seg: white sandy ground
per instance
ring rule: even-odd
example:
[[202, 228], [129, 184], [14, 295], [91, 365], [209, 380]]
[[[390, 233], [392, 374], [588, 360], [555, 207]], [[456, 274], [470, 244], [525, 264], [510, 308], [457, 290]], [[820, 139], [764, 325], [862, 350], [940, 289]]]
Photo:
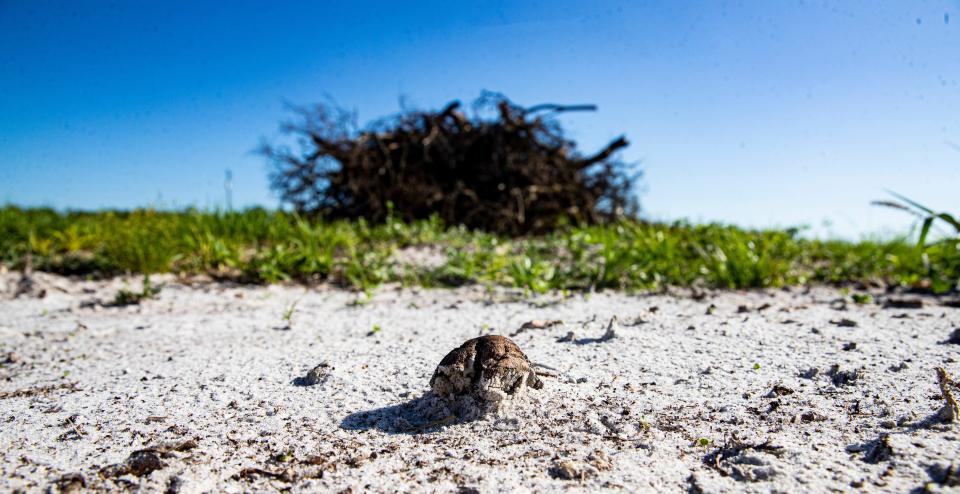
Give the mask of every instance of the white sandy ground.
[[[38, 274], [46, 297], [10, 297], [18, 275], [0, 274], [0, 360], [9, 360], [0, 367], [0, 491], [57, 491], [85, 486], [89, 490], [161, 492], [351, 491], [474, 492], [622, 491], [699, 492], [788, 492], [957, 490], [943, 483], [946, 467], [960, 463], [960, 425], [935, 423], [932, 418], [941, 405], [934, 367], [941, 366], [960, 377], [959, 345], [944, 343], [960, 322], [960, 311], [927, 297], [921, 309], [883, 309], [878, 304], [838, 306], [839, 292], [821, 287], [810, 291], [710, 292], [700, 301], [688, 296], [601, 293], [562, 300], [557, 296], [527, 299], [477, 287], [448, 290], [382, 288], [366, 304], [356, 305], [357, 294], [329, 288], [186, 285], [168, 277], [159, 298], [124, 308], [100, 307], [90, 302], [111, 300], [125, 280], [85, 282]], [[524, 321], [559, 318], [566, 324], [523, 332], [512, 338], [543, 372], [545, 385], [504, 416], [461, 424], [430, 411], [423, 397], [436, 364], [449, 350], [482, 333], [512, 334]], [[156, 470], [138, 475], [107, 468], [146, 448]], [[328, 364], [325, 380], [310, 387], [294, 383], [322, 361]], [[835, 384], [828, 370], [862, 371], [854, 382]], [[622, 323], [613, 339], [598, 342], [611, 315]], [[283, 311], [296, 301], [291, 328], [284, 330]], [[859, 323], [845, 328], [830, 322], [846, 318]], [[885, 433], [892, 452], [876, 448]], [[573, 330], [573, 342], [556, 341]]]

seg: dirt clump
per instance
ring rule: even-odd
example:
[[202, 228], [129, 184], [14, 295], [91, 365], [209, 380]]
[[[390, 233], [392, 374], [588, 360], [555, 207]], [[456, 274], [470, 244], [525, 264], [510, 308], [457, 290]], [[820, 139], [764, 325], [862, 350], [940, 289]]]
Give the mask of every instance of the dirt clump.
[[836, 364], [832, 365], [827, 374], [831, 379], [835, 387], [838, 387], [850, 385], [857, 383], [862, 377], [862, 373], [860, 369], [846, 370], [841, 370], [839, 365]]
[[118, 477], [124, 475], [133, 475], [139, 477], [147, 475], [156, 470], [162, 469], [168, 466], [162, 460], [158, 451], [152, 449], [136, 450], [122, 463], [111, 465], [101, 470], [101, 474], [107, 477]]
[[294, 385], [299, 386], [313, 386], [325, 382], [329, 376], [330, 372], [332, 369], [328, 363], [324, 362], [309, 370], [305, 375], [294, 379]]
[[882, 434], [867, 451], [864, 457], [864, 461], [875, 464], [884, 461], [890, 460], [895, 455], [895, 451], [890, 443], [889, 434]]
[[493, 412], [498, 412], [507, 405], [524, 396], [528, 388], [541, 389], [543, 385], [527, 357], [511, 339], [499, 335], [488, 335], [469, 340], [446, 355], [437, 367], [430, 381], [432, 392], [451, 404], [461, 418], [476, 417]]
[[551, 477], [559, 480], [578, 481], [584, 481], [597, 476], [597, 471], [595, 467], [581, 462], [567, 461], [556, 461], [551, 467], [548, 472]]
[[62, 476], [55, 480], [48, 488], [48, 492], [55, 493], [65, 494], [84, 491], [87, 487], [87, 483], [85, 477], [79, 473], [70, 473]]

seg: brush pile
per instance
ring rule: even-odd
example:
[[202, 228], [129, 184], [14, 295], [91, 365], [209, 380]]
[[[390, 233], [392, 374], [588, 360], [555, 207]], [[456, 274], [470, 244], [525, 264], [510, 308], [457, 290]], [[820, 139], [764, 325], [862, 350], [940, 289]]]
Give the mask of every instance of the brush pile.
[[618, 137], [594, 155], [581, 155], [574, 142], [565, 138], [556, 116], [560, 112], [596, 109], [591, 105], [566, 106], [547, 104], [523, 109], [497, 93], [485, 93], [475, 101], [471, 118], [462, 113], [460, 102], [451, 102], [439, 111], [405, 111], [358, 129], [355, 115], [329, 104], [298, 109], [299, 121], [285, 126], [284, 131], [297, 137], [300, 147], [296, 152], [287, 147], [266, 146], [263, 151], [272, 163], [271, 185], [283, 201], [302, 213], [334, 219], [345, 218], [382, 222], [390, 217], [407, 221], [430, 218], [435, 213], [444, 223], [509, 235], [547, 232], [566, 222], [585, 224], [603, 222], [634, 214], [638, 208], [632, 189], [638, 174], [617, 158], [617, 152], [628, 145], [626, 138]]

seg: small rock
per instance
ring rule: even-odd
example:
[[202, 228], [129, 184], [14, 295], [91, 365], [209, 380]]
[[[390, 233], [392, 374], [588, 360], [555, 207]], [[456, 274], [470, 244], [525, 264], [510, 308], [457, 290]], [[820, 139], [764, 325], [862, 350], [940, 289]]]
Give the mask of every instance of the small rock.
[[888, 460], [894, 456], [894, 451], [889, 442], [889, 434], [882, 434], [875, 443], [866, 453], [863, 460], [869, 463], [877, 463]]
[[858, 323], [853, 320], [844, 318], [837, 320], [832, 320], [829, 322], [840, 327], [857, 327]]
[[300, 386], [313, 386], [325, 382], [328, 377], [330, 372], [332, 369], [328, 363], [324, 362], [311, 369], [305, 376], [296, 378], [294, 384]]
[[162, 461], [158, 452], [152, 449], [136, 450], [122, 463], [111, 465], [102, 470], [103, 475], [109, 477], [117, 477], [129, 474], [139, 477], [147, 475], [154, 471], [166, 467], [166, 464]]
[[613, 466], [612, 460], [604, 451], [596, 450], [587, 457], [588, 463], [599, 471], [607, 471], [612, 470]]
[[887, 419], [887, 420], [880, 421], [879, 426], [886, 429], [892, 429], [896, 427], [896, 422], [893, 420]]
[[619, 434], [623, 432], [623, 428], [620, 424], [618, 419], [610, 415], [602, 415], [599, 419], [600, 423], [605, 427], [611, 432], [615, 434]]
[[918, 309], [923, 308], [924, 304], [922, 299], [888, 299], [883, 303], [883, 308], [908, 309]]
[[774, 385], [771, 391], [775, 396], [784, 396], [793, 394], [794, 390], [780, 384], [776, 384], [778, 385]]
[[62, 476], [55, 480], [52, 487], [56, 486], [56, 490], [50, 488], [48, 492], [57, 492], [63, 494], [85, 491], [87, 484], [83, 475], [79, 473], [71, 473]]
[[857, 347], [857, 343], [853, 342], [848, 342], [844, 344], [843, 343], [842, 350], [845, 351], [851, 351], [856, 349]]
[[807, 379], [812, 379], [816, 377], [819, 373], [819, 369], [815, 367], [812, 367], [806, 370], [805, 370], [800, 373], [800, 377]]
[[173, 425], [165, 429], [174, 434], [179, 436], [183, 436], [189, 433], [189, 430], [185, 427], [181, 425]]
[[898, 418], [896, 422], [897, 426], [903, 426], [907, 424], [916, 419], [916, 415], [912, 412], [908, 412], [908, 413]]
[[862, 376], [860, 369], [840, 371], [839, 365], [834, 364], [827, 373], [831, 378], [834, 385], [838, 387], [852, 384], [858, 381]]
[[902, 362], [899, 364], [895, 365], [891, 365], [888, 369], [889, 371], [894, 372], [899, 372], [908, 368], [908, 366], [906, 362]]
[[816, 422], [826, 420], [824, 416], [817, 413], [813, 411], [808, 411], [799, 415], [800, 421], [805, 423]]
[[499, 431], [515, 431], [519, 430], [520, 425], [520, 421], [515, 417], [500, 417], [493, 421], [492, 428]]
[[557, 479], [582, 481], [595, 476], [596, 472], [590, 467], [570, 461], [558, 461], [553, 464], [549, 471], [550, 476]]

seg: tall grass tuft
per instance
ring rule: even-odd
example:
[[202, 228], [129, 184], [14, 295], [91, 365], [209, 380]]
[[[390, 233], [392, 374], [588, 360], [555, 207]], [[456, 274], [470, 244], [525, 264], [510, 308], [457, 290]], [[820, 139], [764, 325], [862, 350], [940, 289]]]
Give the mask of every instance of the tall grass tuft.
[[[874, 201], [875, 205], [897, 209], [917, 217], [920, 222], [920, 227], [917, 242], [917, 248], [920, 253], [919, 258], [926, 272], [919, 276], [929, 281], [934, 291], [941, 292], [960, 289], [960, 222], [955, 215], [945, 212], [938, 212], [895, 192], [888, 191], [896, 200], [886, 200]], [[931, 230], [938, 221], [952, 228], [952, 233], [947, 232], [938, 241], [928, 242]]]

